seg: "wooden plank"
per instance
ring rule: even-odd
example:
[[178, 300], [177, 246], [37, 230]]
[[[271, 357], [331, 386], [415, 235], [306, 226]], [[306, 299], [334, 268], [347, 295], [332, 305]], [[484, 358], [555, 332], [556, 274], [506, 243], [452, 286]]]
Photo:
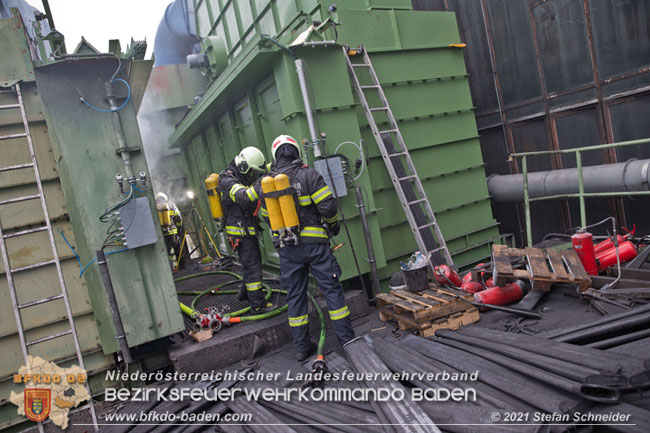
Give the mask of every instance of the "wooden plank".
[[525, 270], [517, 269], [519, 270], [514, 270], [512, 275], [512, 279], [531, 279], [531, 275], [529, 271]]
[[425, 309], [425, 307], [413, 303], [388, 294], [381, 294], [381, 298], [382, 302], [387, 302], [383, 305], [392, 304], [395, 308], [395, 310], [399, 313], [406, 311], [416, 315]]
[[449, 317], [443, 320], [433, 322], [430, 327], [418, 330], [421, 337], [427, 337], [434, 336], [437, 329], [450, 329], [455, 330], [459, 328], [476, 322], [480, 320], [480, 315], [477, 308], [472, 308], [472, 309]]
[[526, 254], [530, 268], [531, 276], [533, 280], [541, 278], [546, 280], [553, 279], [553, 274], [549, 270], [548, 265], [546, 259], [546, 255], [540, 249], [536, 248], [526, 247]]
[[497, 275], [501, 274], [508, 275], [512, 273], [512, 267], [510, 258], [509, 249], [506, 245], [493, 244], [493, 265], [494, 273]]
[[424, 306], [425, 308], [432, 307], [440, 307], [441, 303], [434, 300], [428, 299], [428, 298], [415, 293], [404, 290], [392, 290], [391, 293], [393, 295], [412, 302]]
[[380, 293], [376, 295], [377, 306], [381, 307], [386, 305], [390, 305], [390, 303], [391, 295], [387, 293]]
[[558, 281], [573, 281], [574, 277], [566, 271], [562, 254], [560, 251], [550, 248], [546, 250], [549, 259], [550, 265]]
[[[420, 323], [465, 310], [471, 306], [465, 302], [454, 298], [449, 301], [437, 296], [440, 303], [420, 296], [416, 294], [403, 291], [392, 291], [390, 295], [385, 293], [377, 295], [379, 306], [392, 306], [396, 313], [406, 315], [415, 323]], [[403, 299], [392, 294], [398, 294], [405, 297]], [[427, 305], [426, 301], [431, 303], [434, 305]]]
[[451, 288], [445, 287], [445, 288], [437, 290], [437, 293], [444, 296], [444, 299], [448, 299], [445, 297], [448, 296], [452, 299], [457, 299], [458, 297], [465, 298], [470, 300], [474, 299], [473, 295], [456, 288]]
[[580, 290], [583, 291], [587, 289], [591, 286], [591, 278], [586, 272], [577, 254], [574, 249], [571, 249], [562, 251], [565, 262], [570, 271], [574, 277], [574, 282], [580, 285]]
[[526, 251], [525, 249], [511, 248], [509, 250], [509, 254], [511, 258], [514, 257], [525, 257], [526, 255]]
[[425, 291], [420, 293], [422, 296], [433, 300], [438, 302], [442, 304], [447, 304], [450, 302], [450, 298], [454, 298], [439, 291], [433, 292], [435, 291]]
[[416, 323], [412, 318], [405, 314], [401, 314], [397, 313], [389, 307], [385, 307], [380, 310], [380, 320], [385, 321], [393, 320], [397, 321], [398, 325], [401, 330], [416, 329], [423, 329], [427, 328], [431, 326], [430, 322], [424, 323]]

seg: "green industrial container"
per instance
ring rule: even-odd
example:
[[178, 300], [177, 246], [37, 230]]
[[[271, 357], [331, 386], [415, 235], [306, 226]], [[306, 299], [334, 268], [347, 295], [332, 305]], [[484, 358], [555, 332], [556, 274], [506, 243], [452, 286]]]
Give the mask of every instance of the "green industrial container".
[[[91, 265], [80, 279], [80, 267], [92, 260], [106, 237], [107, 225], [97, 219], [108, 206], [124, 197], [115, 181], [115, 173], [124, 172], [111, 114], [93, 110], [80, 102], [80, 93], [90, 102], [105, 108], [104, 82], [109, 81], [118, 64], [116, 58], [104, 56], [77, 59], [63, 58], [57, 61], [39, 60], [28, 41], [22, 20], [15, 10], [13, 19], [0, 19], [0, 105], [17, 104], [16, 94], [9, 88], [16, 83], [20, 85], [57, 249], [85, 364], [93, 392], [101, 392], [107, 385], [104, 380], [106, 370], [115, 369], [116, 334], [106, 298], [106, 293], [96, 265]], [[155, 224], [158, 241], [154, 244], [108, 256], [109, 266], [129, 345], [136, 348], [183, 330], [184, 326], [160, 228]], [[0, 430], [26, 420], [17, 416], [17, 407], [8, 401], [11, 390], [22, 392], [23, 385], [13, 383], [13, 376], [24, 363], [4, 267], [0, 260]], [[128, 75], [119, 75], [132, 83], [132, 98], [119, 113], [125, 131], [134, 171], [148, 173], [135, 116], [135, 106], [141, 94], [137, 76], [146, 82], [152, 62], [133, 62]], [[28, 341], [65, 331], [69, 327], [62, 299], [22, 310], [22, 323]], [[57, 273], [53, 264], [15, 273], [13, 277], [19, 303], [26, 303], [59, 294]], [[38, 231], [27, 235], [6, 239], [9, 261], [13, 269], [54, 259], [46, 231]], [[0, 205], [0, 219], [5, 235], [44, 225], [44, 220], [39, 200], [28, 200]], [[33, 171], [29, 168], [0, 172], [0, 201], [35, 194], [37, 190]], [[76, 362], [74, 345], [70, 334], [31, 347], [29, 352], [66, 367]], [[0, 166], [4, 167], [31, 162], [25, 137], [0, 140]], [[25, 132], [20, 112], [16, 109], [0, 110], [0, 136]], [[152, 216], [156, 217], [152, 194], [149, 189]], [[66, 241], [76, 248], [80, 263]], [[126, 96], [126, 89], [121, 90], [115, 85], [119, 95]]]
[[[190, 111], [170, 139], [172, 146], [180, 147], [187, 161], [188, 180], [192, 188], [202, 190], [202, 180], [211, 173], [220, 171], [245, 146], [257, 146], [270, 158], [269, 145], [277, 135], [287, 133], [300, 140], [310, 137], [293, 57], [278, 45], [290, 46], [306, 30], [306, 41], [336, 41], [326, 45], [293, 47], [295, 54], [306, 62], [310, 96], [319, 131], [328, 133], [323, 155], [344, 154], [353, 164], [361, 155], [353, 143], [362, 147], [367, 163], [357, 181], [363, 191], [380, 277], [385, 281], [417, 247], [379, 151], [355, 93], [347, 70], [342, 46], [364, 46], [370, 56], [410, 152], [455, 263], [461, 269], [490, 256], [491, 244], [499, 241], [498, 224], [492, 216], [464, 60], [454, 13], [413, 11], [409, 1], [358, 0], [341, 2], [335, 7], [314, 0], [268, 1], [200, 1], [195, 1], [197, 32], [211, 48], [212, 67], [208, 73], [211, 80], [201, 101]], [[343, 280], [357, 275], [351, 250], [353, 246], [360, 259], [361, 273], [368, 273], [367, 253], [354, 193], [352, 189], [342, 200], [342, 207], [350, 228], [352, 245], [343, 231], [334, 240], [346, 243], [336, 254], [343, 268]], [[278, 259], [267, 232], [263, 239], [267, 265], [278, 264]], [[209, 217], [206, 197], [202, 195], [200, 205], [205, 219]]]

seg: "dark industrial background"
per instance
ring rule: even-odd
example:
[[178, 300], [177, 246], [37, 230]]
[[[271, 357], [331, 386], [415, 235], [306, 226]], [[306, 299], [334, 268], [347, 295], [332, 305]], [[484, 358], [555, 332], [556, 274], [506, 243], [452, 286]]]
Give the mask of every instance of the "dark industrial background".
[[[650, 0], [412, 0], [415, 10], [455, 11], [462, 41], [467, 44], [465, 55], [476, 118], [487, 175], [520, 173], [516, 162], [508, 162], [508, 153], [570, 148], [650, 137]], [[592, 223], [614, 214], [621, 225], [631, 228], [635, 223], [640, 234], [650, 233], [650, 208], [644, 198], [632, 199], [587, 199], [587, 222]], [[533, 241], [538, 242], [549, 232], [564, 232], [579, 225], [578, 204], [576, 200], [532, 203]], [[513, 232], [518, 245], [524, 244], [524, 214], [522, 205], [501, 204], [493, 206], [494, 216], [501, 224], [501, 233]], [[631, 158], [650, 158], [650, 145], [584, 153], [583, 165], [592, 165], [625, 161]], [[575, 156], [537, 156], [529, 160], [529, 171], [575, 167]]]

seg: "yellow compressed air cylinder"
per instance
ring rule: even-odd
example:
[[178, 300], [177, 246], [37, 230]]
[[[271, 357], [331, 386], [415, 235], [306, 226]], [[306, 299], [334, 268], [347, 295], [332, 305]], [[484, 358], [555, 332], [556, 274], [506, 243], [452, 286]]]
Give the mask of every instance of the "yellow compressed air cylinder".
[[216, 220], [223, 217], [223, 210], [220, 198], [217, 190], [219, 175], [214, 173], [204, 180], [205, 185], [208, 196], [210, 209], [212, 217]]
[[[290, 228], [300, 226], [293, 194], [287, 192], [286, 194], [282, 195], [278, 199], [284, 222], [286, 228]], [[288, 176], [285, 174], [280, 174], [275, 177], [275, 187], [277, 191], [285, 190], [290, 187], [290, 182]]]
[[[278, 198], [274, 197], [266, 197], [264, 198], [271, 226], [271, 230], [276, 231], [283, 229], [285, 226]], [[265, 176], [261, 182], [262, 190], [263, 194], [271, 193], [276, 191], [276, 186], [274, 180], [271, 176]]]
[[158, 213], [161, 226], [167, 226], [171, 225], [171, 219], [169, 213], [169, 209], [167, 203], [162, 203], [157, 205]]

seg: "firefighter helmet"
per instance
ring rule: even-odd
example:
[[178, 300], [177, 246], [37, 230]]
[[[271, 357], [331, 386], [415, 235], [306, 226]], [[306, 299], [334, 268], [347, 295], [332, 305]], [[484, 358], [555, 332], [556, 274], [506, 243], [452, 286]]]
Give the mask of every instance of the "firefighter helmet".
[[265, 172], [265, 158], [261, 151], [255, 147], [250, 146], [241, 150], [241, 151], [235, 158], [235, 164], [238, 170], [243, 174], [247, 174], [252, 169], [258, 172]]
[[166, 202], [167, 200], [168, 202], [168, 197], [165, 193], [161, 192], [160, 192], [156, 194], [155, 198], [157, 202], [161, 199]]
[[275, 162], [276, 158], [276, 153], [279, 148], [284, 144], [289, 144], [297, 148], [301, 159], [302, 157], [302, 149], [299, 143], [292, 137], [288, 135], [280, 135], [273, 141], [272, 146], [272, 157]]

